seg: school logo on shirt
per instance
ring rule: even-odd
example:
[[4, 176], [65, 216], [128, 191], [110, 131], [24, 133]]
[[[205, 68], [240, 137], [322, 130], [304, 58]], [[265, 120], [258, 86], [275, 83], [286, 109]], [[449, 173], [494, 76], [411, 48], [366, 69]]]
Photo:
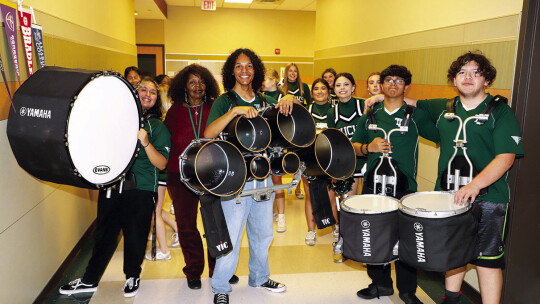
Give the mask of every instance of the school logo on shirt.
[[396, 126], [399, 126], [397, 127], [401, 126], [402, 120], [402, 118], [395, 118], [396, 122]]
[[515, 141], [517, 145], [519, 144], [522, 138], [518, 136], [511, 136], [511, 138]]

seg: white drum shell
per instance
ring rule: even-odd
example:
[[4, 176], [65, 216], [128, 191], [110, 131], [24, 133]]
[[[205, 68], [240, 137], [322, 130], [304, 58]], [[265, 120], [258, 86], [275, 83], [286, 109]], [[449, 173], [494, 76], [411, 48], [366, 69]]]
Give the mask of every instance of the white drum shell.
[[426, 192], [419, 192], [410, 194], [405, 196], [400, 200], [399, 209], [403, 212], [410, 215], [427, 218], [444, 218], [464, 213], [470, 209], [471, 205], [468, 203], [464, 206], [454, 204], [454, 192], [434, 191], [430, 191]]
[[390, 212], [398, 210], [399, 201], [396, 199], [388, 196], [376, 195], [356, 195], [346, 198], [341, 204], [341, 208], [345, 211], [353, 213], [364, 214], [378, 214]]

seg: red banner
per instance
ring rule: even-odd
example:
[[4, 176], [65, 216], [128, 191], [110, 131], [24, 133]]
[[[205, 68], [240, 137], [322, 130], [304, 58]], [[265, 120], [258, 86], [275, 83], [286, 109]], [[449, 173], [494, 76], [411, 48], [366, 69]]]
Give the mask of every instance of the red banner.
[[32, 76], [33, 72], [33, 59], [32, 38], [31, 17], [31, 13], [20, 11], [16, 13], [19, 17], [19, 21], [21, 29], [21, 32], [23, 40], [23, 44], [25, 52], [25, 56], [27, 64], [28, 76]]

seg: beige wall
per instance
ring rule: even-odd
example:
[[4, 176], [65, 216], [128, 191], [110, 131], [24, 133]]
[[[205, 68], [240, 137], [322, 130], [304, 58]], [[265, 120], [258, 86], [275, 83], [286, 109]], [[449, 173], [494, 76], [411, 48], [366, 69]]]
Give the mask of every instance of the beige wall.
[[[7, 119], [5, 115], [0, 115], [0, 158], [3, 164], [0, 174], [0, 245], [0, 303], [31, 303], [42, 290], [94, 220], [96, 215], [96, 204], [97, 196], [95, 191], [40, 181], [31, 176], [19, 167], [11, 151], [6, 134]], [[23, 6], [34, 6], [38, 23], [43, 26], [46, 64], [71, 68], [123, 70], [127, 65], [136, 65], [135, 26], [132, 0], [57, 1], [39, 1], [25, 0]], [[9, 82], [16, 82], [16, 78], [6, 46], [0, 50]], [[19, 35], [19, 57], [21, 72], [21, 81], [27, 79], [23, 54]], [[0, 96], [1, 113], [7, 113], [9, 102], [6, 92], [2, 90]], [[5, 35], [1, 34], [0, 42], [5, 46]], [[39, 66], [35, 60], [34, 65]]]
[[[347, 0], [340, 1], [338, 6], [334, 0], [318, 0], [316, 18], [316, 38], [314, 60], [314, 71], [316, 75], [331, 65], [339, 72], [346, 71], [350, 72], [356, 77], [360, 96], [365, 96], [365, 79], [371, 72], [380, 71], [391, 64], [399, 64], [407, 66], [413, 74], [412, 85], [407, 95], [416, 99], [440, 97], [453, 97], [457, 93], [446, 83], [446, 71], [453, 60], [466, 51], [480, 50], [491, 59], [498, 71], [497, 79], [493, 84], [493, 93], [511, 97], [517, 40], [523, 0], [435, 1], [428, 0], [410, 1], [391, 0], [383, 2]], [[419, 147], [418, 182], [420, 191], [428, 191], [434, 189], [439, 147], [421, 138]], [[466, 277], [467, 282], [479, 290], [475, 272], [469, 272]]]

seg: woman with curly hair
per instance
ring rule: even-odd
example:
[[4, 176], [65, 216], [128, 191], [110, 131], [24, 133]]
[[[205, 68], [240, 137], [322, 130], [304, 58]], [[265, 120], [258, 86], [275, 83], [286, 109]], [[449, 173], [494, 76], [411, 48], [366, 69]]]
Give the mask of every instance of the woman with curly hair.
[[[199, 197], [191, 191], [181, 182], [179, 170], [179, 157], [193, 139], [198, 139], [203, 135], [208, 117], [214, 100], [219, 94], [219, 88], [215, 79], [209, 70], [197, 64], [192, 64], [184, 68], [173, 78], [169, 90], [169, 97], [173, 103], [166, 116], [165, 123], [171, 134], [171, 160], [168, 167], [167, 187], [173, 203], [178, 231], [179, 242], [184, 256], [185, 264], [183, 271], [187, 279], [188, 287], [192, 289], [201, 289], [201, 276], [205, 266], [203, 243], [197, 227], [197, 217]], [[215, 260], [208, 255], [209, 277], [213, 275]], [[236, 276], [233, 281], [238, 280]]]
[[[271, 195], [269, 199], [264, 201], [256, 201], [250, 196], [243, 196], [238, 199], [234, 197], [221, 198], [221, 204], [234, 251], [217, 258], [214, 273], [211, 280], [212, 287], [214, 294], [214, 303], [229, 303], [229, 295], [231, 288], [228, 280], [233, 275], [238, 263], [239, 251], [244, 228], [246, 227], [250, 253], [249, 266], [250, 271], [248, 284], [253, 287], [261, 287], [273, 292], [283, 292], [287, 289], [284, 285], [269, 279], [270, 272], [268, 254], [268, 250], [273, 238], [273, 218], [272, 214], [274, 195]], [[229, 94], [224, 94], [217, 98], [213, 105], [208, 118], [208, 124], [204, 133], [206, 138], [216, 138], [237, 115], [244, 115], [248, 118], [255, 118], [264, 105], [263, 96], [255, 92], [261, 87], [264, 80], [265, 68], [259, 57], [251, 49], [236, 49], [227, 59], [222, 69], [223, 84], [225, 89]], [[252, 189], [256, 186], [261, 189], [266, 184], [272, 186], [272, 181], [269, 176], [265, 181], [254, 181], [245, 183], [244, 190]], [[276, 105], [282, 114], [289, 115], [293, 105], [293, 101], [282, 101]], [[266, 103], [276, 104], [276, 100], [270, 97], [266, 97]]]

